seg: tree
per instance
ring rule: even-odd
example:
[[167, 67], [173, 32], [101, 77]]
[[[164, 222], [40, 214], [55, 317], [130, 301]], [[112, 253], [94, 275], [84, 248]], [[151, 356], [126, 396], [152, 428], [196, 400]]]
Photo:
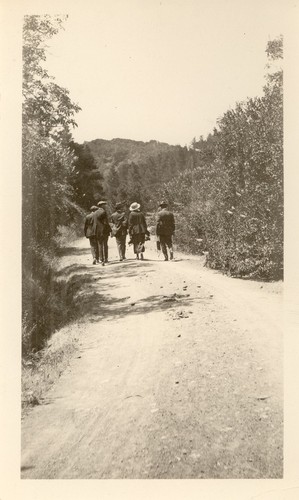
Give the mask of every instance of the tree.
[[23, 121], [22, 125], [23, 137], [22, 147], [23, 151], [22, 161], [23, 165], [23, 249], [32, 243], [40, 244], [44, 241], [50, 242], [63, 216], [66, 220], [75, 207], [71, 198], [72, 190], [68, 182], [73, 165], [73, 156], [69, 148], [70, 132], [71, 127], [75, 126], [74, 115], [80, 108], [71, 102], [68, 95], [68, 91], [58, 86], [48, 74], [42, 65], [46, 58], [46, 40], [58, 32], [61, 28], [63, 19], [59, 17], [46, 16], [25, 16], [23, 31]]
[[70, 183], [74, 191], [74, 200], [78, 205], [86, 210], [89, 210], [91, 205], [95, 204], [97, 202], [102, 198], [104, 193], [103, 184], [103, 177], [100, 170], [97, 166], [93, 156], [90, 151], [89, 146], [86, 144], [81, 145], [72, 141], [71, 141], [70, 146], [75, 156], [74, 159], [72, 172], [70, 176]]
[[56, 243], [55, 238], [58, 226], [70, 221], [78, 209], [73, 200], [73, 190], [69, 182], [73, 166], [74, 156], [69, 146], [71, 138], [71, 128], [75, 126], [74, 116], [81, 109], [70, 100], [68, 91], [57, 85], [44, 68], [46, 57], [46, 41], [61, 30], [64, 19], [58, 16], [37, 16], [25, 16], [23, 28], [23, 60], [22, 153], [22, 197], [23, 209], [22, 213], [23, 293], [23, 312], [25, 344], [22, 345], [26, 351], [32, 347], [41, 347], [50, 330], [54, 328], [55, 309], [54, 304], [58, 305], [59, 299], [55, 294], [53, 260]]
[[106, 180], [106, 187], [107, 197], [109, 201], [110, 205], [110, 211], [114, 208], [117, 201], [122, 201], [121, 197], [119, 192], [120, 184], [118, 173], [114, 165], [113, 164], [109, 171]]
[[142, 191], [143, 191], [141, 176], [140, 174], [138, 165], [133, 162], [128, 166], [127, 181], [127, 198], [130, 203], [134, 202], [143, 203]]
[[46, 40], [58, 33], [67, 17], [53, 16], [46, 15], [42, 16], [34, 15], [27, 15], [24, 17], [23, 36], [23, 124], [26, 128], [25, 133], [31, 128], [38, 129], [39, 134], [47, 137], [51, 137], [55, 140], [63, 138], [70, 128], [76, 126], [74, 118], [75, 113], [80, 110], [79, 106], [73, 103], [70, 99], [68, 90], [57, 85], [52, 77], [50, 77], [43, 64], [46, 60]]

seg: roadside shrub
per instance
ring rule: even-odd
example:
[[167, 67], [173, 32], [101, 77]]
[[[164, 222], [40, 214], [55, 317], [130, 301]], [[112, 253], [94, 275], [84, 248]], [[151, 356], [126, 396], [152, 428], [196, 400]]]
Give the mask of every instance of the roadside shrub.
[[[192, 146], [199, 156], [199, 161], [196, 156], [192, 169], [186, 170], [162, 187], [159, 194], [166, 197], [173, 205], [178, 203], [180, 208], [177, 218], [176, 240], [181, 248], [186, 250], [197, 251], [195, 242], [199, 239], [203, 240], [201, 249], [208, 252], [206, 265], [234, 276], [269, 280], [283, 278], [283, 116], [282, 69], [277, 69], [267, 74], [263, 97], [249, 99], [245, 102], [236, 104], [235, 109], [227, 111], [218, 121], [218, 128], [204, 140], [193, 141]], [[282, 37], [274, 42], [268, 42], [267, 51], [270, 61], [276, 61], [282, 57]]]

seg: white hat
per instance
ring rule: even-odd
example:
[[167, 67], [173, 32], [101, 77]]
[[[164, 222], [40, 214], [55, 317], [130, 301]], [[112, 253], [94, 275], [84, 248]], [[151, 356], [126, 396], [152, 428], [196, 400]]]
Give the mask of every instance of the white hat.
[[140, 204], [136, 203], [138, 202], [133, 202], [135, 203], [132, 203], [129, 209], [131, 211], [138, 210], [140, 208]]

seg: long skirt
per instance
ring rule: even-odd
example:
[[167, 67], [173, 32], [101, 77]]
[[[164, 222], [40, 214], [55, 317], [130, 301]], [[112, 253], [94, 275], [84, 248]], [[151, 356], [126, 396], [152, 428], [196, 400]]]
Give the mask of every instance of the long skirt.
[[145, 250], [144, 241], [145, 243], [145, 234], [143, 233], [139, 233], [141, 234], [133, 234], [131, 238], [133, 245], [135, 254], [143, 253]]

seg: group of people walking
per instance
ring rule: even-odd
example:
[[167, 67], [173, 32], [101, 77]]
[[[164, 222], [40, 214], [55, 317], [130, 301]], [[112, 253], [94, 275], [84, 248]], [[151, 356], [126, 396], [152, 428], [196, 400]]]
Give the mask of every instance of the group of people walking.
[[[129, 208], [129, 215], [126, 214], [123, 203], [116, 203], [114, 212], [109, 219], [106, 209], [107, 202], [103, 200], [90, 208], [90, 213], [85, 217], [84, 232], [85, 236], [89, 239], [93, 261], [93, 265], [100, 263], [104, 266], [108, 261], [108, 238], [115, 236], [119, 255], [119, 260], [122, 261], [126, 259], [126, 242], [127, 234], [129, 234], [130, 239], [128, 243], [133, 245], [133, 249], [137, 259], [144, 260], [145, 241], [150, 239], [150, 234], [148, 230], [145, 216], [140, 209], [140, 204], [136, 202], [132, 203]], [[175, 229], [174, 214], [168, 210], [168, 204], [164, 201], [159, 204], [155, 230], [156, 228], [157, 247], [162, 250], [165, 260], [173, 260], [173, 248], [172, 239]]]

